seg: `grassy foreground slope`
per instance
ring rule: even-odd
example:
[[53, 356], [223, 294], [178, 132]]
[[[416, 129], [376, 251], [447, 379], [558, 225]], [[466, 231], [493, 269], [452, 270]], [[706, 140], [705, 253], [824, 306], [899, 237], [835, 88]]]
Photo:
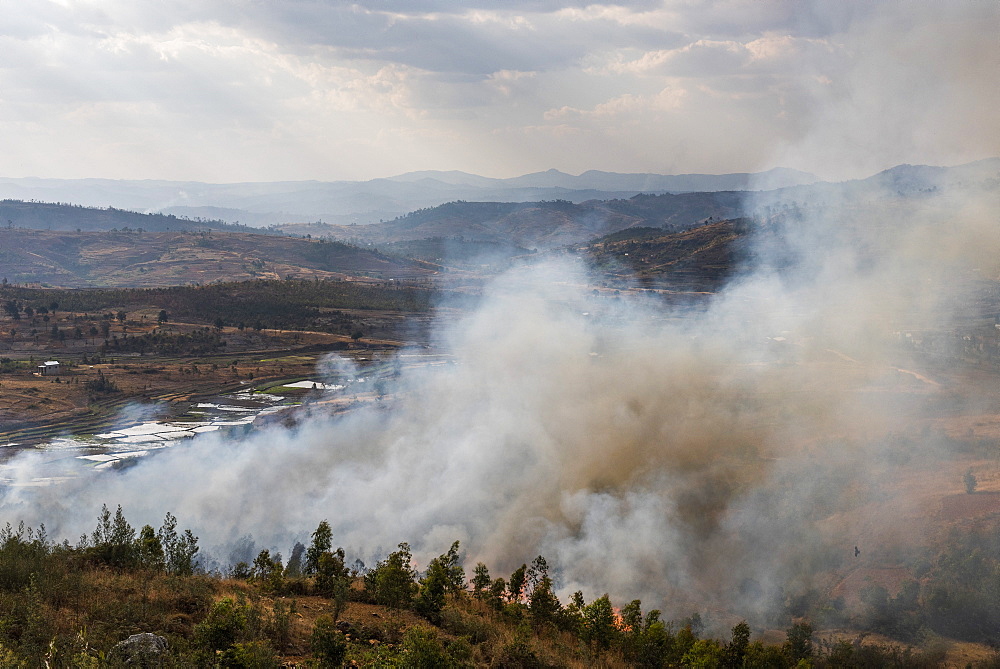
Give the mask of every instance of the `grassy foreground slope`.
[[[479, 562], [468, 579], [457, 542], [417, 573], [406, 543], [372, 567], [345, 565], [343, 550], [333, 548], [329, 525], [320, 522], [308, 547], [298, 542], [286, 563], [263, 549], [250, 564], [240, 562], [223, 574], [198, 573], [198, 537], [178, 529], [177, 519], [168, 513], [158, 531], [147, 525], [136, 532], [119, 509], [113, 516], [105, 506], [93, 533], [82, 537], [77, 545], [52, 543], [43, 531], [9, 526], [0, 533], [0, 662], [5, 667], [100, 667], [133, 664], [168, 667], [372, 666], [377, 667], [920, 667], [940, 665], [946, 658], [942, 648], [919, 651], [892, 644], [818, 638], [807, 621], [791, 624], [782, 643], [763, 643], [745, 622], [736, 623], [727, 639], [704, 636], [698, 615], [679, 621], [662, 621], [657, 610], [644, 611], [640, 601], [613, 604], [606, 595], [587, 603], [579, 592], [564, 604], [556, 597], [547, 562], [540, 556], [518, 568], [508, 579], [491, 577], [487, 566]], [[139, 632], [163, 637], [168, 649], [154, 656], [130, 659], [118, 643]], [[1000, 658], [984, 656], [978, 667], [997, 667]]]

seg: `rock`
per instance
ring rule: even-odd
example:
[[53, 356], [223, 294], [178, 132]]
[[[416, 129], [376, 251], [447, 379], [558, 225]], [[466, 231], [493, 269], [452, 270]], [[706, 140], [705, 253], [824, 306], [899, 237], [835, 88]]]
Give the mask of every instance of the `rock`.
[[346, 635], [354, 632], [354, 627], [351, 623], [347, 621], [342, 620], [337, 622], [336, 629]]
[[126, 664], [147, 668], [160, 667], [164, 665], [168, 649], [168, 644], [166, 638], [150, 633], [143, 633], [133, 635], [115, 645], [112, 649], [110, 656]]

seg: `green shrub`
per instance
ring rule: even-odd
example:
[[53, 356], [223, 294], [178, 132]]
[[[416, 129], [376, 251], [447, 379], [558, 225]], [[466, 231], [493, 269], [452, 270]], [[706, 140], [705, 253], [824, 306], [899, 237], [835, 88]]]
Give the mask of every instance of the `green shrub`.
[[332, 617], [327, 615], [321, 615], [315, 621], [310, 639], [310, 646], [315, 658], [319, 663], [321, 667], [338, 667], [342, 665], [347, 652], [347, 643], [343, 634], [338, 630]]

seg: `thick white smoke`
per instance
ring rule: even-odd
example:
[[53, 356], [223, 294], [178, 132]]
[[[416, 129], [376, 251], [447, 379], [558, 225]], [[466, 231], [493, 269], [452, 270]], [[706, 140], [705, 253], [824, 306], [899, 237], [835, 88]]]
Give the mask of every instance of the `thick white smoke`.
[[[962, 368], [951, 365], [963, 324], [983, 315], [974, 307], [983, 285], [1000, 281], [997, 170], [994, 162], [955, 181], [918, 179], [754, 198], [747, 208], [760, 214], [748, 249], [753, 269], [696, 309], [672, 311], [652, 297], [592, 292], [594, 283], [582, 264], [562, 258], [517, 268], [494, 280], [475, 309], [439, 320], [438, 331], [456, 364], [402, 368], [384, 400], [331, 418], [318, 411], [294, 429], [275, 427], [232, 441], [209, 435], [147, 458], [134, 467], [44, 488], [12, 486], [2, 492], [5, 517], [46, 524], [53, 535], [72, 538], [92, 528], [101, 504], [121, 504], [131, 522], [156, 524], [170, 510], [222, 559], [237, 540], [251, 533], [259, 545], [286, 551], [328, 518], [337, 544], [364, 560], [409, 540], [421, 565], [460, 539], [471, 563], [482, 559], [501, 576], [541, 553], [555, 566], [562, 594], [581, 588], [588, 598], [608, 591], [618, 603], [636, 597], [672, 616], [722, 608], [743, 616], [765, 615], [794, 596], [825, 585], [822, 579], [861, 543], [868, 558], [905, 553], [927, 516], [921, 491], [902, 482], [906, 471], [951, 473], [956, 456], [943, 448], [927, 418], [978, 401], [962, 392]], [[949, 20], [891, 33], [880, 20], [847, 47], [864, 57], [814, 110], [815, 123], [794, 146], [777, 149], [777, 163], [795, 165], [803, 153], [827, 154], [838, 170], [884, 167], [902, 143], [929, 151], [953, 140], [956, 156], [970, 157], [969, 137], [982, 135], [984, 102], [996, 99], [995, 76], [982, 77], [982, 53], [996, 55], [995, 35], [979, 28], [986, 3], [948, 3], [956, 10], [920, 10]], [[944, 92], [923, 90], [906, 100], [921, 68], [906, 66], [908, 56], [957, 86], [954, 132], [944, 137], [923, 132], [946, 114]], [[911, 355], [903, 345], [907, 332], [938, 337], [934, 355]], [[10, 463], [18, 480], [30, 480], [41, 458], [28, 452]], [[921, 39], [938, 28], [955, 40]], [[875, 46], [895, 39], [902, 55]], [[894, 5], [895, 16], [909, 13], [910, 5]]]
[[[471, 561], [482, 559], [502, 574], [542, 553], [556, 566], [564, 593], [583, 588], [588, 598], [609, 591], [619, 601], [637, 597], [677, 615], [735, 603], [742, 615], [765, 613], [790, 593], [806, 589], [867, 533], [890, 531], [898, 519], [870, 514], [863, 529], [842, 516], [878, 499], [896, 463], [888, 434], [911, 433], [928, 404], [940, 400], [939, 387], [917, 369], [903, 372], [895, 327], [948, 328], [957, 303], [944, 301], [975, 274], [996, 281], [1000, 238], [976, 185], [956, 200], [882, 200], [877, 209], [838, 207], [762, 220], [754, 249], [762, 269], [739, 279], [699, 310], [673, 312], [651, 297], [592, 292], [593, 281], [576, 261], [557, 260], [516, 268], [492, 282], [476, 308], [438, 325], [456, 364], [428, 367], [403, 367], [385, 400], [331, 418], [318, 410], [295, 429], [274, 427], [235, 442], [208, 435], [145, 459], [134, 467], [44, 488], [11, 487], [3, 495], [6, 517], [46, 523], [54, 535], [73, 537], [91, 529], [101, 504], [122, 504], [130, 521], [154, 524], [169, 510], [194, 529], [219, 559], [244, 535], [283, 552], [328, 518], [337, 542], [365, 561], [405, 539], [422, 563], [460, 539]], [[12, 463], [20, 477], [30, 480], [37, 457], [28, 453]], [[929, 441], [907, 458], [935, 452]], [[330, 362], [343, 375], [354, 371]]]

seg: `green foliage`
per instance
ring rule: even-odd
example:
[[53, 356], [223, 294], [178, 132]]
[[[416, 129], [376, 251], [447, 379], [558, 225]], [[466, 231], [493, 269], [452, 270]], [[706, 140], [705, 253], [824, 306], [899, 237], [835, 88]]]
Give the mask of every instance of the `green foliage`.
[[332, 531], [327, 521], [323, 519], [312, 535], [312, 541], [306, 552], [306, 558], [304, 572], [307, 575], [315, 574], [318, 568], [320, 557], [331, 549], [332, 543]]
[[336, 629], [336, 622], [331, 616], [321, 615], [315, 621], [310, 638], [310, 647], [320, 667], [339, 667], [343, 664], [347, 651], [347, 643], [343, 634]]
[[408, 669], [436, 669], [450, 666], [450, 659], [435, 630], [422, 627], [411, 627], [404, 636], [403, 645], [403, 658], [402, 665]]
[[176, 528], [177, 519], [168, 511], [163, 524], [158, 533], [158, 537], [163, 548], [165, 557], [165, 565], [168, 573], [180, 576], [193, 574], [195, 564], [194, 559], [199, 550], [198, 544], [198, 538], [193, 535], [189, 529], [180, 534], [177, 533]]
[[428, 566], [426, 574], [420, 581], [419, 592], [413, 604], [414, 610], [433, 624], [440, 625], [441, 621], [441, 612], [445, 604], [445, 594], [449, 584], [448, 573], [446, 568], [439, 558], [435, 558]]
[[227, 597], [216, 603], [211, 609], [205, 619], [194, 627], [194, 638], [196, 643], [211, 651], [224, 651], [239, 643], [250, 639], [264, 627], [261, 613], [257, 608], [243, 600], [237, 600]]
[[513, 640], [504, 646], [498, 655], [496, 666], [524, 669], [542, 668], [546, 665], [540, 660], [533, 645], [531, 631], [527, 624], [523, 624], [518, 627]]
[[690, 646], [682, 658], [681, 663], [684, 667], [711, 669], [721, 666], [724, 658], [724, 652], [719, 642], [713, 639], [698, 639]]
[[394, 608], [405, 608], [409, 606], [417, 589], [417, 585], [415, 581], [416, 573], [411, 564], [412, 558], [409, 545], [405, 542], [398, 544], [398, 550], [390, 554], [384, 561], [380, 561], [364, 578], [365, 589], [376, 603]]
[[533, 623], [538, 627], [554, 624], [561, 609], [560, 603], [553, 590], [553, 585], [549, 576], [545, 575], [534, 586], [529, 596], [529, 614]]
[[586, 642], [595, 644], [599, 649], [607, 649], [615, 638], [617, 631], [615, 625], [615, 614], [608, 595], [604, 594], [589, 605], [585, 606], [582, 611], [583, 625], [581, 636]]
[[337, 620], [347, 600], [351, 581], [351, 575], [349, 569], [344, 565], [345, 555], [342, 547], [333, 552], [326, 551], [320, 556], [315, 579], [315, 587], [318, 594], [331, 598], [333, 606], [333, 620]]
[[507, 591], [507, 584], [503, 578], [499, 577], [492, 582], [486, 600], [489, 605], [497, 611], [502, 610], [504, 605], [505, 595]]
[[219, 666], [225, 669], [278, 669], [283, 665], [273, 647], [265, 640], [253, 640], [235, 644], [221, 653], [217, 659]]
[[813, 629], [809, 623], [805, 622], [800, 622], [792, 625], [786, 632], [786, 640], [783, 649], [787, 657], [794, 662], [811, 658], [813, 654], [813, 643], [812, 639]]
[[520, 601], [523, 595], [526, 582], [526, 577], [527, 565], [523, 564], [513, 572], [507, 583], [508, 595], [508, 601], [516, 603]]
[[135, 566], [138, 562], [140, 545], [135, 541], [135, 531], [125, 518], [120, 504], [112, 522], [108, 508], [104, 505], [95, 530], [91, 536], [91, 546], [90, 553], [95, 559], [109, 566], [120, 568], [127, 568]]
[[146, 568], [156, 570], [162, 570], [165, 564], [163, 547], [153, 528], [148, 525], [144, 525], [140, 531], [137, 549], [139, 563]]
[[84, 384], [88, 392], [96, 394], [111, 394], [120, 392], [119, 386], [112, 380], [104, 376], [102, 371], [98, 369], [98, 375], [96, 379], [89, 380]]
[[447, 588], [450, 593], [456, 595], [465, 591], [465, 574], [459, 550], [460, 545], [460, 541], [455, 541], [446, 553], [437, 558], [446, 572], [447, 582]]
[[728, 669], [737, 669], [743, 667], [750, 641], [750, 628], [746, 621], [743, 621], [732, 628], [732, 637], [730, 642], [725, 646], [722, 659], [722, 666]]
[[473, 588], [473, 596], [479, 599], [484, 599], [489, 592], [492, 582], [488, 568], [484, 563], [480, 562], [476, 564], [473, 578], [471, 583]]
[[279, 558], [272, 558], [268, 549], [263, 549], [256, 557], [250, 569], [251, 574], [250, 578], [259, 584], [264, 592], [279, 593], [284, 591], [284, 569]]

